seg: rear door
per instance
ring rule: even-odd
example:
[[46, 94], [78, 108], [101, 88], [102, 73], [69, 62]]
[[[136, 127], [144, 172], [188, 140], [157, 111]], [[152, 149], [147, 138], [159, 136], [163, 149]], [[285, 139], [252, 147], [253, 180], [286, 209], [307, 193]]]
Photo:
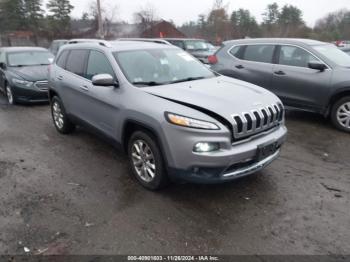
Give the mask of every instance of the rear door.
[[326, 106], [332, 74], [332, 70], [329, 68], [324, 71], [315, 70], [308, 67], [308, 63], [314, 61], [323, 62], [309, 51], [300, 47], [292, 45], [283, 45], [278, 48], [277, 63], [274, 67], [271, 89], [274, 93], [280, 97], [283, 102], [287, 105], [299, 108], [316, 111], [322, 110]]
[[65, 66], [65, 70], [61, 70], [56, 76], [57, 79], [60, 83], [60, 94], [66, 109], [69, 113], [81, 119], [86, 121], [84, 116], [86, 111], [85, 98], [86, 100], [86, 90], [89, 83], [85, 76], [86, 66], [89, 50], [72, 49], [68, 54]]
[[233, 77], [252, 83], [265, 88], [269, 89], [271, 84], [272, 78], [273, 66], [273, 59], [275, 52], [276, 46], [271, 44], [255, 44], [253, 45], [242, 45], [233, 47], [229, 51], [229, 55], [233, 56], [234, 58], [231, 68]]

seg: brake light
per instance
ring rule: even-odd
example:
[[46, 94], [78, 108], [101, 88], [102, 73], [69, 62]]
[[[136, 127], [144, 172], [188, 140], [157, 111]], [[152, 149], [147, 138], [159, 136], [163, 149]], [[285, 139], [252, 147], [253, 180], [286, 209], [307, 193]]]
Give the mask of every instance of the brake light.
[[218, 63], [218, 59], [217, 59], [216, 55], [212, 55], [208, 57], [208, 60], [209, 64], [214, 64]]

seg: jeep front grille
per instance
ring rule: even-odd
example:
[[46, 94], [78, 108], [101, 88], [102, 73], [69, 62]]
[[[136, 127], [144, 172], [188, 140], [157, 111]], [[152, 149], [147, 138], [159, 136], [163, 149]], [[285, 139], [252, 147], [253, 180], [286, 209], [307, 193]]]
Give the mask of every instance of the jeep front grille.
[[257, 110], [253, 110], [250, 112], [245, 112], [238, 114], [232, 116], [234, 122], [233, 129], [234, 139], [239, 139], [254, 135], [261, 132], [272, 128], [278, 125], [283, 121], [284, 115], [284, 109], [282, 104], [273, 104]]

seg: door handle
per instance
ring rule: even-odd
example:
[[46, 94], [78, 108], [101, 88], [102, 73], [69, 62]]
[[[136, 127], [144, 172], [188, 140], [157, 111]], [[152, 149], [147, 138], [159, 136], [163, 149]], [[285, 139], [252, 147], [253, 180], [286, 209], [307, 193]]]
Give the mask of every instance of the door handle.
[[278, 71], [273, 72], [277, 75], [285, 75], [287, 74], [283, 71], [281, 70], [279, 71]]
[[57, 79], [59, 80], [63, 80], [63, 76], [58, 76]]
[[84, 91], [89, 91], [89, 90], [88, 86], [84, 85], [79, 87]]
[[235, 67], [238, 69], [243, 69], [246, 68], [242, 65], [236, 65]]

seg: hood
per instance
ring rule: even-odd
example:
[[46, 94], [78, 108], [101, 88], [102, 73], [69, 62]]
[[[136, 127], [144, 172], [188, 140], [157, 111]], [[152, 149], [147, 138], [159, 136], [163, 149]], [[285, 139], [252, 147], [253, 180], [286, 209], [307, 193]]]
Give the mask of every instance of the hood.
[[44, 66], [33, 66], [13, 67], [8, 67], [8, 71], [23, 78], [25, 80], [33, 82], [38, 81], [45, 80], [47, 79], [48, 71], [48, 66], [46, 65]]
[[201, 109], [206, 111], [210, 111], [224, 118], [232, 124], [232, 115], [248, 112], [262, 108], [273, 104], [280, 103], [280, 100], [272, 93], [260, 87], [238, 80], [222, 76], [214, 78], [176, 84], [143, 88], [144, 91], [162, 98], [166, 99], [186, 105], [195, 109]]

